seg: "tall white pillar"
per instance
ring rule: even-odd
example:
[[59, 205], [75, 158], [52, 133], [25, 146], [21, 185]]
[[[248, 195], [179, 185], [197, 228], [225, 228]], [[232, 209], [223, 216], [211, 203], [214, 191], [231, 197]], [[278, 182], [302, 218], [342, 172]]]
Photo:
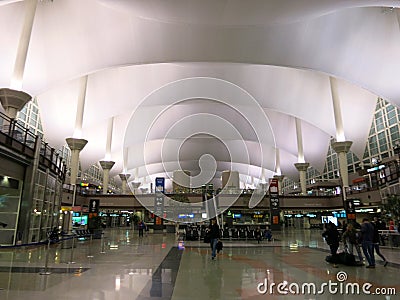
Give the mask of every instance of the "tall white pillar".
[[103, 170], [103, 194], [107, 194], [109, 181], [109, 173], [112, 167], [114, 166], [115, 162], [113, 161], [101, 161], [99, 162]]
[[277, 148], [275, 150], [275, 157], [276, 161], [275, 170], [276, 175], [281, 175], [280, 157], [280, 150], [281, 149]]
[[29, 46], [33, 24], [35, 14], [37, 5], [37, 0], [24, 0], [25, 12], [24, 21], [18, 45], [16, 57], [14, 65], [14, 71], [11, 79], [10, 88], [0, 88], [0, 101], [5, 110], [6, 115], [12, 119], [16, 118], [18, 112], [24, 107], [27, 102], [31, 100], [31, 95], [21, 91], [27, 54]]
[[338, 82], [335, 78], [331, 77], [329, 77], [331, 90], [333, 107], [334, 112], [334, 116], [336, 128], [336, 141], [341, 142], [341, 141], [345, 141], [345, 138], [343, 124], [341, 110], [339, 95], [338, 90]]
[[307, 194], [306, 189], [306, 172], [309, 166], [309, 163], [295, 163], [294, 165], [299, 172], [301, 189], [301, 193], [302, 195], [306, 195]]
[[125, 174], [121, 173], [120, 175], [119, 173], [119, 176], [122, 182], [122, 194], [127, 194], [127, 180], [129, 179], [130, 175], [131, 174]]
[[71, 151], [71, 163], [70, 168], [71, 166], [70, 183], [72, 185], [76, 185], [79, 163], [79, 156], [81, 151], [86, 145], [88, 141], [84, 139], [68, 138], [67, 137], [66, 141]]
[[304, 155], [303, 146], [302, 133], [301, 122], [302, 121], [295, 117], [296, 131], [298, 150], [298, 162], [294, 164], [296, 168], [299, 172], [301, 191], [302, 196], [307, 194], [306, 189], [306, 177], [307, 173], [306, 172], [309, 166], [309, 163], [305, 162]]
[[352, 144], [352, 141], [345, 141], [341, 142], [335, 142], [331, 144], [331, 145], [334, 150], [338, 155], [339, 161], [340, 176], [342, 180], [343, 189], [349, 187], [348, 176], [348, 172], [347, 155], [348, 151], [349, 151]]
[[108, 122], [107, 131], [106, 148], [106, 154], [105, 158], [106, 160], [110, 160], [111, 158], [111, 147], [112, 143], [113, 129], [114, 119], [115, 118], [111, 117]]
[[25, 105], [25, 104], [31, 100], [31, 96], [28, 94], [24, 92], [16, 90], [5, 88], [1, 88], [0, 91], [0, 101], [4, 109], [7, 116], [12, 119], [16, 119], [17, 114]]
[[70, 169], [71, 167], [70, 185], [76, 185], [76, 181], [78, 172], [79, 162], [79, 157], [81, 150], [85, 147], [88, 142], [87, 140], [81, 138], [82, 130], [82, 125], [83, 121], [85, 100], [86, 93], [87, 79], [87, 75], [81, 78], [79, 91], [77, 107], [75, 124], [73, 136], [72, 138], [67, 138], [66, 141], [71, 151], [71, 162]]
[[80, 78], [79, 90], [77, 106], [76, 115], [75, 126], [73, 136], [75, 138], [81, 138], [82, 133], [82, 129], [84, 113], [85, 101], [86, 97], [87, 85], [88, 77], [87, 75]]
[[352, 141], [346, 141], [345, 137], [343, 124], [340, 104], [340, 100], [338, 90], [338, 82], [334, 77], [329, 77], [331, 89], [335, 120], [336, 130], [336, 141], [331, 145], [334, 150], [338, 155], [339, 159], [339, 168], [343, 186], [344, 190], [349, 186], [348, 179], [348, 173], [347, 154], [352, 144]]
[[303, 146], [302, 133], [301, 120], [300, 120], [297, 118], [295, 118], [296, 132], [297, 141], [298, 151], [298, 163], [303, 163], [305, 162], [304, 155]]
[[35, 14], [38, 0], [24, 0], [25, 10], [25, 15], [21, 33], [17, 50], [16, 61], [15, 59], [14, 70], [13, 75], [11, 81], [11, 88], [17, 90], [22, 90], [22, 85], [23, 79], [27, 54], [29, 47]]
[[280, 195], [283, 195], [282, 184], [283, 180], [285, 176], [283, 175], [275, 175], [272, 177], [278, 180], [278, 191]]

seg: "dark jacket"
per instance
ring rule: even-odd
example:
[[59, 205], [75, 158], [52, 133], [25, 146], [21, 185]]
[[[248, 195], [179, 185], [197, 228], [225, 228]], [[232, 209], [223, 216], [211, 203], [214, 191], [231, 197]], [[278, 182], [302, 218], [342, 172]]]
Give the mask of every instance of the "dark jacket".
[[209, 235], [210, 239], [215, 239], [220, 238], [220, 231], [219, 227], [217, 223], [213, 224], [215, 225], [210, 224], [208, 228], [209, 228]]
[[369, 222], [364, 222], [363, 224], [362, 222], [361, 228], [362, 242], [369, 242], [373, 243], [374, 237], [374, 226]]
[[344, 232], [342, 237], [344, 242], [346, 242], [348, 240], [349, 243], [354, 244], [358, 244], [358, 239], [357, 232], [354, 228], [350, 230], [347, 230]]
[[322, 235], [325, 239], [328, 245], [332, 245], [339, 244], [340, 239], [340, 235], [335, 225], [333, 223], [331, 226], [330, 224]]
[[375, 244], [380, 242], [379, 228], [379, 224], [375, 223], [372, 223], [372, 224], [374, 228], [373, 243]]

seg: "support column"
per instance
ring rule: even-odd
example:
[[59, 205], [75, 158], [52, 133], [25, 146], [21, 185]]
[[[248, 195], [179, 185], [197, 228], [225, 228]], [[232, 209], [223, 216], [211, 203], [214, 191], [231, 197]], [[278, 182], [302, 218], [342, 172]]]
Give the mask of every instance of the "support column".
[[300, 179], [301, 193], [303, 195], [307, 195], [306, 188], [306, 172], [309, 166], [309, 163], [305, 162], [304, 155], [303, 147], [302, 134], [301, 122], [302, 121], [295, 117], [296, 131], [298, 150], [298, 163], [294, 164], [296, 168], [299, 172]]
[[22, 85], [27, 55], [28, 50], [31, 36], [35, 14], [38, 0], [24, 0], [25, 10], [25, 15], [17, 51], [13, 75], [11, 81], [11, 89], [22, 90]]
[[302, 133], [301, 120], [300, 120], [297, 118], [295, 118], [296, 132], [297, 141], [298, 151], [298, 163], [303, 163], [305, 162], [304, 155], [303, 146]]
[[109, 179], [109, 173], [115, 163], [114, 161], [99, 161], [100, 164], [103, 170], [103, 194], [107, 194]]
[[119, 176], [122, 182], [122, 194], [127, 194], [127, 180], [129, 179], [130, 175], [131, 174], [119, 174]]
[[71, 165], [70, 184], [72, 185], [76, 185], [76, 182], [78, 173], [79, 161], [79, 156], [81, 151], [86, 145], [88, 141], [84, 139], [71, 138], [67, 138], [66, 141], [71, 151]]
[[352, 144], [352, 141], [346, 141], [343, 124], [340, 104], [340, 100], [338, 90], [338, 82], [334, 77], [329, 77], [330, 82], [333, 105], [335, 121], [336, 129], [336, 142], [332, 143], [331, 145], [334, 150], [338, 155], [339, 159], [339, 166], [340, 174], [342, 181], [343, 188], [345, 193], [346, 188], [349, 186], [348, 181], [348, 176], [347, 161], [346, 156]]
[[343, 187], [344, 189], [348, 187], [349, 187], [348, 178], [348, 174], [347, 155], [348, 151], [349, 151], [352, 144], [352, 141], [343, 141], [341, 142], [333, 142], [331, 145], [335, 152], [338, 154], [339, 160], [340, 176], [342, 180]]
[[15, 119], [18, 111], [22, 109], [27, 102], [31, 100], [31, 96], [24, 92], [20, 91], [22, 88], [22, 84], [25, 66], [31, 35], [37, 4], [37, 0], [24, 0], [25, 10], [25, 15], [21, 33], [18, 45], [13, 74], [11, 79], [10, 88], [0, 88], [0, 101], [8, 117]]
[[132, 182], [131, 181], [130, 186], [128, 185], [132, 193], [134, 195], [138, 193], [138, 189], [141, 184], [141, 182]]
[[88, 77], [87, 75], [80, 78], [79, 92], [78, 97], [76, 116], [75, 125], [73, 136], [75, 138], [81, 138], [82, 132], [83, 120], [84, 114], [84, 110], [86, 95]]
[[6, 88], [1, 88], [0, 91], [0, 101], [4, 109], [7, 116], [12, 119], [16, 119], [17, 114], [25, 105], [28, 102], [33, 98], [28, 94], [24, 92]]
[[275, 172], [277, 175], [281, 175], [280, 157], [280, 150], [281, 149], [277, 148], [275, 150], [275, 162], [276, 160], [275, 168]]
[[283, 195], [282, 187], [282, 183], [285, 176], [283, 175], [275, 175], [272, 177], [278, 180], [278, 190], [280, 195]]
[[306, 189], [306, 172], [309, 166], [309, 163], [305, 163], [305, 162], [303, 163], [296, 163], [294, 164], [296, 168], [299, 172], [300, 177], [301, 193], [302, 195], [306, 195], [307, 194]]

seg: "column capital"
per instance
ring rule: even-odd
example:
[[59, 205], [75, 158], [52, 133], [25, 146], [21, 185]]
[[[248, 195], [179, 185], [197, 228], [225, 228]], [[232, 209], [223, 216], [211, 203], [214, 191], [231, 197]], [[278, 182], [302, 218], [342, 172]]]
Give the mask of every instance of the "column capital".
[[342, 141], [340, 142], [333, 142], [332, 141], [331, 146], [336, 153], [344, 152], [347, 153], [350, 149], [351, 146], [353, 142], [351, 141]]
[[131, 182], [130, 185], [131, 187], [136, 189], [137, 188], [141, 185], [141, 182]]
[[28, 94], [22, 91], [6, 88], [0, 88], [0, 101], [5, 110], [8, 117], [15, 119], [16, 117], [17, 112], [21, 110], [25, 105], [28, 102], [33, 98]]
[[66, 138], [66, 141], [70, 150], [76, 150], [80, 151], [85, 147], [88, 142], [88, 141], [84, 139], [70, 138]]
[[308, 168], [310, 164], [306, 162], [302, 163], [295, 163], [294, 165], [299, 172], [302, 171], [306, 171]]
[[103, 170], [109, 170], [114, 166], [115, 162], [113, 161], [99, 161], [100, 164]]
[[278, 181], [282, 181], [285, 177], [285, 175], [275, 175], [272, 177], [278, 180]]
[[131, 175], [130, 174], [126, 174], [123, 173], [119, 174], [120, 179], [123, 181], [127, 181]]

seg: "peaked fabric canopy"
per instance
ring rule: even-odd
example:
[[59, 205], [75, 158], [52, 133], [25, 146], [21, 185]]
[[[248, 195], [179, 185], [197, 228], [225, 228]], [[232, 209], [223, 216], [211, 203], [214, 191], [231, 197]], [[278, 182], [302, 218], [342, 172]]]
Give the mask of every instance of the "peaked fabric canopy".
[[[149, 182], [156, 176], [168, 177], [177, 169], [189, 170], [195, 175], [206, 169], [213, 171], [213, 178], [220, 178], [222, 170], [240, 171], [242, 182], [255, 185], [261, 177], [269, 178], [277, 172], [297, 179], [298, 149], [295, 120], [300, 119], [305, 161], [322, 172], [330, 140], [336, 133], [330, 77], [337, 81], [345, 139], [353, 142], [351, 150], [362, 159], [377, 98], [381, 97], [400, 107], [400, 58], [399, 1], [343, 0], [280, 0], [175, 0], [171, 1], [153, 0], [50, 0], [37, 3], [25, 64], [21, 90], [37, 97], [46, 140], [54, 147], [61, 147], [74, 131], [81, 77], [88, 75], [81, 137], [89, 140], [80, 157], [84, 169], [106, 157], [107, 123], [113, 121], [111, 159], [116, 162], [110, 174], [132, 173], [131, 180]], [[25, 17], [25, 1], [2, 0], [0, 4], [0, 35], [2, 39], [0, 50], [0, 87], [9, 87], [12, 78]]]

